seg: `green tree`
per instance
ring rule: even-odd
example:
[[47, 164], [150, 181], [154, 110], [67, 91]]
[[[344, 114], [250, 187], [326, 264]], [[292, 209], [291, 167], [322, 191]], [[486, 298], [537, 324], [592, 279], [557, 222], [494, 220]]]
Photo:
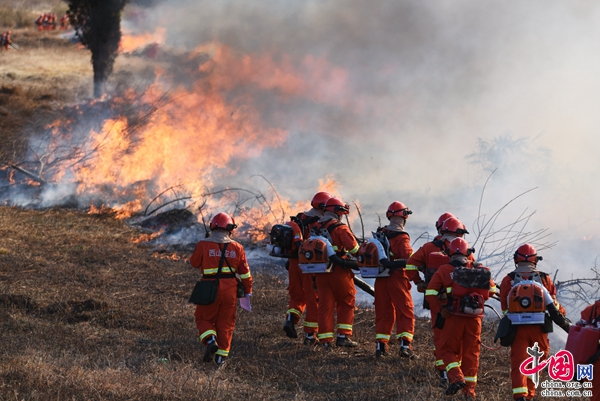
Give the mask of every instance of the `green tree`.
[[65, 0], [69, 6], [68, 12], [69, 20], [75, 29], [78, 37], [82, 44], [91, 51], [94, 77], [94, 97], [101, 97], [105, 92], [106, 81], [112, 72], [121, 36], [120, 24], [122, 11], [128, 0]]

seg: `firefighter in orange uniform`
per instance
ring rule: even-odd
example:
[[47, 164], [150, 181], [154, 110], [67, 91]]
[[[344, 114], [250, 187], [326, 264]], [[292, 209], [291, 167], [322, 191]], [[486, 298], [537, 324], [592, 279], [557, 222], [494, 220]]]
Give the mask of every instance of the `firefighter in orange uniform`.
[[318, 331], [318, 299], [314, 281], [316, 277], [312, 274], [303, 274], [298, 264], [297, 251], [304, 240], [310, 236], [310, 230], [323, 216], [325, 204], [332, 196], [326, 192], [320, 192], [315, 194], [311, 202], [312, 207], [309, 211], [299, 214], [286, 224], [292, 226], [295, 246], [296, 255], [289, 258], [288, 268], [289, 284], [288, 288], [289, 298], [288, 309], [286, 313], [286, 320], [283, 329], [288, 337], [293, 338], [297, 338], [297, 334], [295, 326], [306, 309], [306, 313], [304, 323], [304, 345], [315, 345], [317, 342], [315, 335]]
[[[593, 304], [587, 306], [581, 313], [581, 320], [576, 325], [588, 326], [592, 327], [600, 331], [600, 300], [596, 300]], [[600, 341], [596, 346], [596, 352], [592, 358], [596, 357], [593, 362], [592, 395], [589, 401], [600, 401]], [[592, 347], [596, 344], [590, 344]]]
[[[426, 243], [422, 246], [413, 254], [409, 258], [406, 265], [406, 273], [411, 274], [416, 271], [422, 272], [425, 279], [417, 285], [418, 292], [424, 293], [427, 286], [439, 264], [434, 262], [433, 257], [429, 260], [432, 254], [437, 255], [446, 250], [451, 240], [468, 233], [463, 223], [457, 218], [450, 213], [446, 212], [440, 216], [435, 224], [438, 234], [433, 241]], [[431, 310], [429, 304], [425, 298], [422, 305], [426, 309], [430, 309], [431, 323], [433, 335], [435, 366], [440, 378], [440, 387], [446, 387], [448, 383], [447, 375], [444, 363], [439, 350], [439, 343], [441, 332], [436, 326], [436, 321], [438, 310]], [[445, 293], [441, 293], [440, 298], [445, 302]], [[440, 263], [445, 263], [448, 261], [446, 256]], [[469, 258], [474, 261], [474, 257], [470, 254]]]
[[555, 322], [568, 332], [569, 325], [564, 318], [565, 311], [556, 299], [556, 288], [549, 275], [537, 270], [537, 262], [543, 258], [538, 256], [535, 248], [529, 244], [522, 244], [514, 254], [515, 270], [504, 277], [500, 285], [500, 293], [501, 307], [504, 314], [513, 315], [509, 303], [509, 295], [520, 281], [526, 281], [525, 285], [532, 282], [539, 282], [547, 291], [547, 296], [551, 297], [549, 306], [542, 305], [540, 324], [519, 324], [516, 318], [512, 325], [517, 327], [510, 350], [512, 391], [514, 399], [520, 401], [531, 400], [535, 395], [535, 385], [530, 378], [521, 374], [519, 369], [522, 362], [528, 358], [527, 348], [532, 347], [537, 343], [540, 351], [544, 353], [540, 360], [547, 359], [549, 347], [548, 332], [552, 330], [552, 326], [547, 327], [544, 323], [545, 309], [552, 308], [550, 314]]
[[331, 344], [334, 338], [334, 313], [337, 313], [337, 332], [336, 345], [342, 347], [356, 347], [358, 344], [349, 338], [352, 334], [356, 296], [356, 291], [352, 269], [359, 269], [356, 261], [351, 260], [346, 257], [348, 253], [355, 255], [359, 248], [359, 244], [347, 225], [340, 221], [341, 217], [349, 213], [349, 206], [333, 196], [325, 204], [323, 218], [318, 221], [313, 230], [331, 238], [331, 244], [338, 258], [334, 264], [331, 272], [315, 274], [319, 301], [318, 314], [318, 324], [319, 330], [318, 339], [325, 350], [331, 350]]
[[[484, 312], [484, 302], [496, 292], [496, 287], [492, 279], [490, 269], [483, 267], [473, 267], [469, 256], [474, 252], [468, 245], [467, 241], [462, 238], [455, 238], [448, 246], [447, 252], [450, 257], [450, 263], [442, 265], [434, 274], [426, 290], [425, 294], [432, 311], [439, 310], [439, 315], [436, 320], [437, 325], [442, 328], [439, 344], [439, 350], [447, 371], [449, 382], [445, 395], [453, 395], [462, 389], [466, 399], [474, 399], [476, 395], [475, 391], [480, 352], [482, 319]], [[442, 305], [438, 296], [441, 292], [447, 293], [447, 304]]]
[[9, 49], [11, 44], [12, 44], [11, 35], [11, 31], [9, 30], [2, 35], [0, 42], [6, 51], [7, 50]]
[[[376, 341], [376, 358], [386, 354], [386, 348], [389, 341], [395, 324], [396, 324], [396, 338], [400, 343], [400, 356], [411, 359], [417, 358], [412, 349], [412, 343], [414, 332], [414, 306], [412, 298], [410, 280], [417, 284], [422, 281], [417, 270], [407, 271], [400, 267], [391, 269], [389, 277], [378, 277], [375, 281], [375, 293]], [[412, 252], [409, 235], [404, 229], [407, 218], [412, 212], [407, 206], [400, 202], [396, 201], [389, 205], [386, 216], [390, 222], [382, 231], [389, 241], [390, 261], [404, 261], [404, 267]]]
[[195, 318], [201, 342], [206, 346], [204, 362], [210, 362], [213, 358], [218, 365], [222, 365], [228, 356], [236, 320], [237, 286], [237, 274], [242, 281], [246, 297], [250, 296], [252, 292], [252, 278], [243, 246], [231, 238], [231, 231], [237, 227], [232, 217], [225, 213], [220, 213], [214, 216], [210, 224], [211, 236], [200, 241], [197, 245], [190, 259], [190, 265], [201, 270], [203, 280], [214, 280], [219, 268], [223, 249], [225, 254], [222, 265], [215, 302], [209, 305], [196, 305]]

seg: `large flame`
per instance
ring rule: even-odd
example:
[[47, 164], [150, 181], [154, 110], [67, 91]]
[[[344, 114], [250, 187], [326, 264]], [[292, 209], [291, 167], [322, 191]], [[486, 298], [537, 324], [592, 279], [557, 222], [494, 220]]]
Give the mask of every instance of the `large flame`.
[[[267, 54], [238, 54], [232, 49], [216, 43], [211, 43], [199, 47], [186, 57], [189, 63], [199, 60], [194, 70], [188, 72], [195, 81], [182, 84], [166, 70], [157, 68], [155, 82], [140, 93], [130, 89], [122, 91], [120, 96], [75, 107], [71, 114], [49, 126], [51, 137], [46, 144], [45, 154], [54, 154], [54, 160], [43, 173], [54, 183], [69, 182], [76, 186], [77, 195], [82, 198], [94, 194], [95, 199], [101, 198], [102, 206], [117, 209], [121, 218], [143, 210], [147, 212], [150, 204], [177, 199], [185, 200], [186, 204], [202, 200], [202, 218], [223, 208], [223, 196], [213, 200], [213, 187], [226, 188], [224, 177], [238, 173], [236, 161], [258, 156], [265, 147], [276, 147], [284, 143], [288, 134], [285, 127], [264, 119], [264, 110], [256, 106], [257, 98], [264, 94], [286, 101], [294, 97], [325, 103], [343, 102], [346, 72], [322, 59], [308, 56], [297, 66], [287, 57], [274, 57]], [[248, 230], [252, 239], [263, 239], [266, 227], [286, 220], [293, 211], [304, 210], [310, 201], [304, 200], [292, 205], [289, 200], [279, 196], [274, 189], [265, 194], [258, 191], [250, 205], [239, 203], [239, 199], [229, 199], [229, 212], [253, 228]], [[121, 49], [134, 49], [164, 34], [160, 32], [152, 37], [133, 39], [125, 35]], [[337, 185], [331, 176], [319, 183], [319, 190], [326, 190], [338, 196]], [[74, 120], [92, 120], [95, 115], [106, 115], [88, 131]], [[228, 191], [220, 189], [221, 196]]]

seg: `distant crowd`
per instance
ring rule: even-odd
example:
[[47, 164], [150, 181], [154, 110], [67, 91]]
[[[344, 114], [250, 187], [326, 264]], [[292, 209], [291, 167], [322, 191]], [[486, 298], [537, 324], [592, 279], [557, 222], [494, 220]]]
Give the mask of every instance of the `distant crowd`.
[[64, 14], [58, 21], [56, 13], [42, 13], [35, 21], [36, 26], [37, 26], [39, 31], [48, 30], [55, 30], [59, 26], [61, 30], [66, 30], [69, 25], [69, 19], [67, 14]]

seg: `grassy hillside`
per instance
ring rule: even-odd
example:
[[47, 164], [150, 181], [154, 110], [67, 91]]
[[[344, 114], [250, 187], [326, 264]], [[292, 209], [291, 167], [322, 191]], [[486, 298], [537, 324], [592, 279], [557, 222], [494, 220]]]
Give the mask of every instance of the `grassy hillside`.
[[[252, 314], [240, 310], [229, 364], [218, 371], [215, 365], [202, 363], [203, 348], [199, 343], [193, 317], [193, 306], [186, 301], [198, 275], [185, 261], [190, 250], [179, 252], [177, 261], [155, 253], [138, 241], [140, 233], [108, 214], [90, 215], [79, 211], [50, 209], [36, 211], [0, 206], [0, 400], [374, 400], [387, 399], [410, 400], [444, 400], [443, 391], [437, 388], [437, 376], [433, 370], [431, 334], [428, 321], [419, 318], [415, 336], [415, 349], [421, 359], [409, 361], [399, 358], [397, 345], [391, 346], [391, 355], [378, 361], [374, 357], [374, 314], [370, 305], [363, 305], [356, 310], [355, 337], [361, 347], [351, 351], [336, 349], [331, 353], [302, 346], [300, 340], [291, 340], [284, 336], [282, 326], [287, 298], [284, 270], [270, 260], [251, 260], [255, 284]], [[0, 53], [0, 161], [4, 162], [24, 149], [27, 136], [60, 116], [61, 106], [89, 96], [92, 87], [89, 54], [56, 35], [22, 28], [14, 32], [14, 40], [23, 50]], [[482, 352], [478, 391], [481, 399], [495, 401], [511, 399], [507, 349]]]

